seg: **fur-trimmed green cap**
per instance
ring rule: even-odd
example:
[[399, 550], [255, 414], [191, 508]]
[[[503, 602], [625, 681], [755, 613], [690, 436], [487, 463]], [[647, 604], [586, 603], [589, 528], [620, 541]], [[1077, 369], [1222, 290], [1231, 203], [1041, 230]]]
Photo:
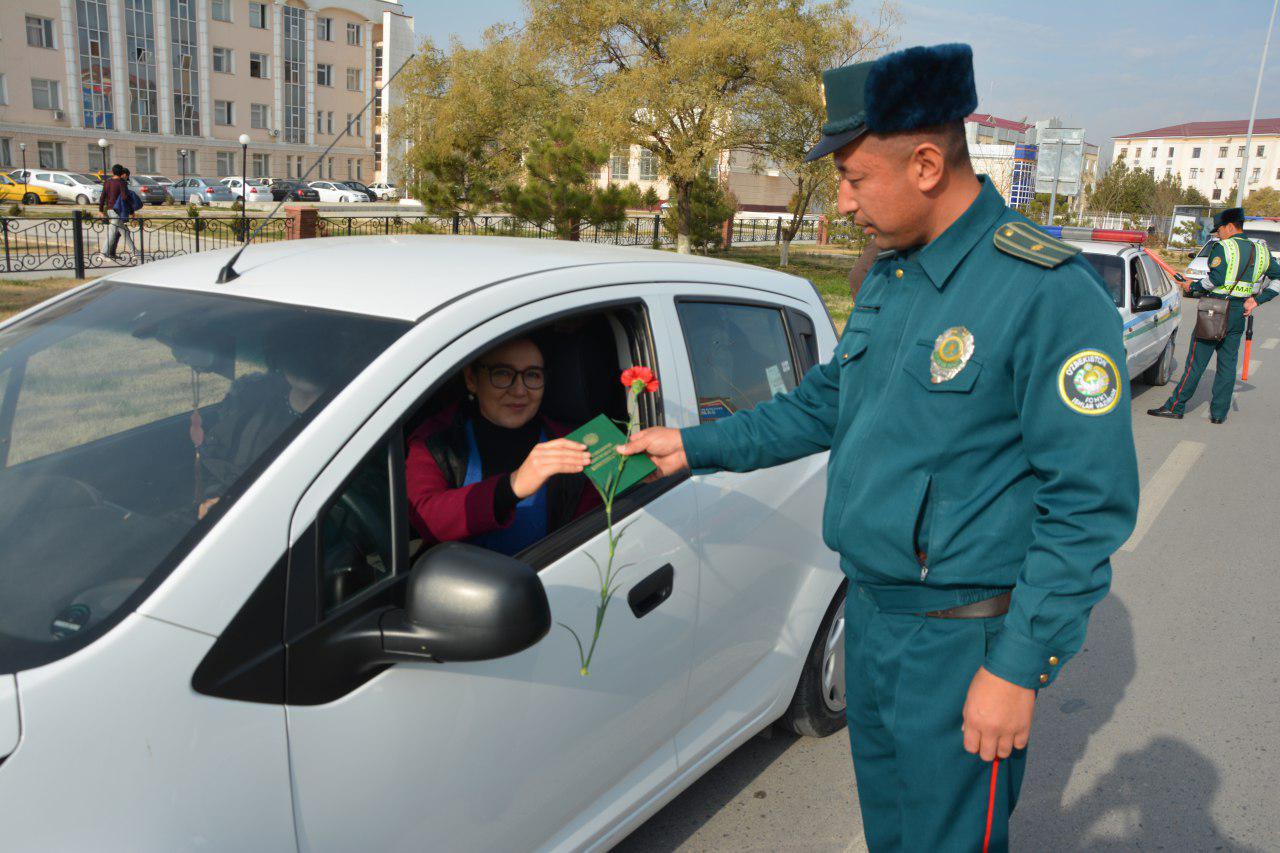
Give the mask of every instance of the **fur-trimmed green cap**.
[[820, 141], [805, 157], [807, 162], [832, 153], [867, 132], [888, 133], [929, 127], [963, 119], [975, 110], [978, 102], [974, 77], [972, 51], [969, 45], [957, 43], [911, 48], [888, 54], [876, 60], [829, 70], [822, 73], [827, 115]]
[[1245, 215], [1243, 209], [1239, 207], [1233, 207], [1222, 210], [1214, 216], [1212, 231], [1216, 232], [1222, 226], [1228, 224], [1233, 224], [1243, 228], [1245, 220]]

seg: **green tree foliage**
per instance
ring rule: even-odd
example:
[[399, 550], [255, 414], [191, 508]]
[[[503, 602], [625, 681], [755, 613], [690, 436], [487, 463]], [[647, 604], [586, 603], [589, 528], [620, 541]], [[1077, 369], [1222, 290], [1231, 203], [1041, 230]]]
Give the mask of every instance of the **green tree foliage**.
[[1177, 204], [1209, 204], [1203, 195], [1193, 188], [1183, 188], [1179, 175], [1169, 175], [1158, 180], [1147, 170], [1129, 167], [1124, 158], [1116, 161], [1097, 183], [1087, 197], [1089, 210], [1100, 213], [1106, 212], [1136, 215], [1169, 216]]
[[704, 172], [694, 178], [689, 186], [688, 201], [688, 215], [682, 222], [674, 204], [663, 213], [663, 222], [666, 233], [677, 237], [684, 227], [692, 249], [706, 254], [709, 249], [721, 247], [723, 240], [723, 223], [733, 218], [737, 208], [737, 201], [716, 179]]
[[612, 184], [601, 189], [596, 183], [602, 165], [608, 160], [608, 146], [588, 144], [579, 139], [575, 129], [576, 123], [567, 117], [562, 117], [543, 129], [525, 159], [525, 176], [522, 182], [508, 184], [503, 193], [503, 201], [514, 216], [552, 229], [560, 239], [578, 240], [582, 227], [593, 225], [620, 227], [625, 219], [628, 204], [640, 202], [635, 187], [625, 188]]
[[[1262, 216], [1280, 216], [1280, 192], [1270, 187], [1264, 187], [1249, 193], [1245, 199], [1245, 207], [1247, 215]], [[1234, 203], [1234, 196], [1232, 196], [1232, 203]]]

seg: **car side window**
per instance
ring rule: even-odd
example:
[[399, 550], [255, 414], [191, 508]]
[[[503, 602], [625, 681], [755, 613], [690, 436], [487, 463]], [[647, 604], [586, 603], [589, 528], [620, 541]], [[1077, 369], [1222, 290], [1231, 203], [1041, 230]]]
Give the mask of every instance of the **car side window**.
[[782, 309], [757, 305], [695, 301], [680, 301], [677, 308], [692, 367], [700, 420], [706, 422], [720, 419], [791, 390], [798, 382]]
[[1141, 262], [1145, 272], [1145, 278], [1150, 288], [1148, 292], [1152, 295], [1163, 297], [1170, 291], [1171, 285], [1168, 279], [1150, 258], [1142, 257]]
[[1135, 302], [1138, 297], [1145, 295], [1149, 292], [1145, 274], [1141, 266], [1139, 259], [1135, 257], [1131, 259], [1129, 263], [1130, 275], [1130, 287], [1132, 298]]
[[330, 500], [318, 523], [321, 603], [324, 615], [377, 583], [396, 574], [396, 558], [390, 454], [394, 449], [385, 441], [378, 444], [360, 463], [344, 485]]

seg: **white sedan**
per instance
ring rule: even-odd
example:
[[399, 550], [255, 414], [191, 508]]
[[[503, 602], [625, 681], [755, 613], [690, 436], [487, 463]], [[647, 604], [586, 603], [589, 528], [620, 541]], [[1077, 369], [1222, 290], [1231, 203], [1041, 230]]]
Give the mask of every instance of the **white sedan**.
[[273, 200], [269, 181], [261, 178], [249, 178], [244, 181], [244, 188], [241, 187], [242, 179], [238, 177], [224, 177], [219, 182], [228, 187], [236, 198], [244, 197], [247, 193], [247, 202], [269, 202]]
[[545, 346], [545, 414], [569, 426], [627, 414], [618, 375], [632, 365], [652, 367], [662, 386], [641, 398], [641, 425], [691, 426], [767, 400], [833, 351], [836, 333], [810, 282], [761, 268], [640, 249], [502, 237], [414, 236], [292, 241], [248, 248], [232, 281], [216, 283], [232, 250], [215, 250], [118, 271], [2, 323], [0, 327], [0, 675], [0, 789], [6, 850], [146, 850], [477, 851], [606, 850], [746, 740], [777, 721], [806, 735], [829, 735], [844, 726], [844, 578], [820, 534], [827, 454], [748, 474], [687, 474], [637, 486], [617, 499], [615, 521], [629, 526], [616, 558], [620, 579], [587, 677], [567, 624], [590, 638], [608, 546], [603, 509], [575, 519], [512, 557], [459, 541], [427, 547], [413, 535], [407, 512], [406, 436], [462, 396], [460, 370], [501, 341], [532, 334]]
[[319, 193], [321, 202], [353, 203], [362, 202], [368, 202], [368, 195], [333, 182], [325, 181], [312, 181], [309, 185]]
[[399, 198], [399, 191], [395, 185], [385, 182], [377, 182], [379, 183], [369, 184], [369, 188], [377, 195], [380, 200], [395, 200]]

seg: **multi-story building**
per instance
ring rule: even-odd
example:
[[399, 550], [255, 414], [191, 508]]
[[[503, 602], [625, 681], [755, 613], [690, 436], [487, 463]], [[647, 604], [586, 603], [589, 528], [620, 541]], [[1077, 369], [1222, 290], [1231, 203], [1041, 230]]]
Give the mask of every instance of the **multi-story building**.
[[310, 4], [297, 0], [5, 0], [0, 3], [0, 168], [18, 168], [24, 153], [28, 167], [93, 171], [116, 161], [141, 174], [194, 175], [217, 178], [241, 173], [241, 133], [249, 136], [247, 170], [252, 177], [301, 177], [349, 123], [350, 129], [311, 173], [311, 179], [381, 181], [396, 162], [380, 124], [399, 96], [394, 86], [382, 92], [376, 108], [360, 114], [386, 70], [395, 71], [413, 52], [413, 22], [397, 0], [325, 0]]
[[[1212, 202], [1231, 202], [1230, 191], [1240, 185], [1246, 152], [1248, 120], [1190, 122], [1114, 137], [1113, 162], [1123, 159], [1129, 167], [1145, 169], [1157, 179], [1175, 175], [1180, 176], [1183, 186], [1196, 188]], [[1245, 182], [1246, 194], [1263, 187], [1280, 189], [1280, 117], [1255, 120], [1248, 166], [1249, 173]]]
[[[795, 177], [773, 160], [749, 151], [737, 149], [721, 151], [710, 165], [711, 172], [736, 199], [739, 211], [781, 213], [787, 210], [796, 191]], [[610, 183], [621, 185], [635, 184], [643, 191], [652, 187], [661, 199], [668, 199], [670, 188], [666, 175], [661, 172], [658, 158], [647, 149], [634, 145], [626, 149], [616, 149], [598, 175], [597, 184], [604, 187]]]

